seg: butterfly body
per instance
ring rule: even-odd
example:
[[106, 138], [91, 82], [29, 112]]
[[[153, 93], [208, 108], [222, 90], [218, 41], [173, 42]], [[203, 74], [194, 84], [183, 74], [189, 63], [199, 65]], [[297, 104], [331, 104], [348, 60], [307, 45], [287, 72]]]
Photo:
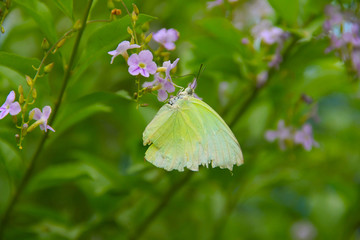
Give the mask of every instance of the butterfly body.
[[155, 165], [169, 171], [175, 169], [181, 171], [187, 168], [196, 172], [200, 165], [224, 168], [232, 169], [233, 165], [239, 165], [243, 163], [243, 159], [239, 144], [230, 129], [223, 120], [209, 105], [193, 96], [192, 88], [188, 88], [169, 100], [169, 102], [162, 107], [146, 128], [143, 134], [144, 145], [150, 145], [145, 154], [145, 159]]

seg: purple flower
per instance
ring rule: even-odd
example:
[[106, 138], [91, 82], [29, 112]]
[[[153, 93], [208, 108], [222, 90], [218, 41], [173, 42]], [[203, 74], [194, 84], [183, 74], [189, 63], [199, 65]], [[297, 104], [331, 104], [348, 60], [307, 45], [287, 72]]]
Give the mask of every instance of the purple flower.
[[[197, 86], [197, 80], [198, 79], [194, 78], [193, 82], [189, 83], [188, 86], [189, 87], [194, 90], [196, 90], [195, 89]], [[195, 92], [195, 91], [193, 91], [193, 96], [198, 99], [201, 100], [203, 99], [199, 97]]]
[[[56, 131], [51, 127], [48, 124], [47, 126], [48, 119], [51, 113], [51, 107], [49, 106], [44, 106], [42, 113], [41, 110], [38, 108], [33, 108], [35, 109], [31, 110], [30, 115], [34, 114], [33, 117], [34, 120], [38, 120], [37, 121], [35, 124], [37, 123], [38, 124], [40, 125], [40, 129], [45, 131], [46, 133], [48, 129], [54, 132]], [[32, 113], [33, 112], [35, 113]]]
[[323, 27], [324, 31], [330, 39], [330, 46], [324, 51], [327, 53], [337, 49], [336, 53], [340, 56], [343, 61], [350, 63], [349, 65], [352, 65], [353, 69], [357, 74], [360, 78], [360, 59], [359, 55], [360, 51], [360, 19], [350, 11], [342, 11], [338, 8], [330, 5], [326, 7], [325, 12], [327, 16], [327, 20], [324, 22]]
[[112, 64], [116, 56], [121, 55], [126, 59], [128, 58], [128, 55], [127, 50], [129, 49], [140, 48], [140, 46], [136, 44], [130, 44], [130, 42], [128, 41], [124, 41], [120, 43], [119, 43], [116, 49], [112, 51], [109, 51], [108, 54], [112, 55], [111, 61], [110, 63]]
[[244, 38], [241, 39], [241, 43], [245, 45], [249, 44], [250, 43], [249, 39], [244, 37]]
[[279, 141], [279, 145], [282, 150], [283, 150], [286, 148], [285, 141], [288, 140], [292, 140], [291, 127], [286, 127], [285, 124], [284, 120], [279, 120], [277, 128], [277, 130], [268, 130], [265, 134], [265, 138], [270, 142], [272, 142], [276, 140], [277, 138]]
[[294, 142], [297, 144], [302, 144], [305, 150], [309, 151], [312, 149], [312, 146], [317, 147], [319, 146], [317, 142], [314, 140], [312, 130], [312, 126], [309, 124], [304, 124], [301, 130], [296, 131], [294, 138]]
[[174, 42], [179, 39], [179, 32], [176, 30], [172, 28], [167, 30], [168, 29], [163, 28], [157, 32], [153, 34], [153, 39], [157, 42], [161, 44], [168, 50], [174, 50], [176, 46], [175, 46]]
[[152, 53], [148, 50], [144, 50], [137, 54], [133, 54], [129, 57], [128, 62], [129, 68], [128, 70], [130, 74], [135, 76], [136, 75], [140, 74], [145, 77], [149, 77], [151, 73], [152, 74], [155, 74], [157, 67], [156, 63], [153, 61], [153, 57]]
[[252, 33], [255, 39], [258, 39], [269, 45], [280, 42], [282, 40], [285, 33], [282, 29], [278, 27], [274, 27], [271, 22], [267, 21], [268, 20], [263, 20], [257, 25], [252, 29]]
[[175, 68], [179, 60], [179, 58], [178, 58], [171, 64], [170, 60], [163, 63], [163, 67], [166, 68], [165, 75], [166, 73], [166, 75], [165, 79], [168, 80], [172, 81], [170, 74], [170, 71], [174, 68]]
[[18, 114], [21, 110], [20, 104], [18, 102], [14, 102], [15, 100], [15, 92], [13, 91], [11, 91], [7, 97], [5, 102], [0, 108], [0, 119], [2, 119], [8, 114], [13, 115], [13, 116]]
[[161, 101], [165, 101], [168, 97], [168, 93], [174, 92], [175, 90], [175, 88], [172, 82], [165, 79], [161, 78], [159, 73], [156, 73], [154, 76], [154, 81], [150, 82], [144, 82], [142, 86], [146, 88], [147, 87], [151, 87], [158, 86], [158, 100]]
[[257, 41], [261, 41], [268, 45], [272, 45], [276, 43], [277, 43], [275, 54], [273, 58], [269, 63], [269, 67], [274, 68], [278, 68], [279, 65], [282, 61], [281, 51], [282, 51], [284, 44], [285, 40], [289, 37], [289, 34], [278, 27], [274, 27], [271, 22], [265, 20], [256, 25], [252, 30], [252, 34]]

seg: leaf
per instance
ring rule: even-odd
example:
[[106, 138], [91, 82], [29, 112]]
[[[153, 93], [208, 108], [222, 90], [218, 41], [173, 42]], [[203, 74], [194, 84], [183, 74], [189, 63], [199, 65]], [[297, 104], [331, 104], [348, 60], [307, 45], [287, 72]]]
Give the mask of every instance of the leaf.
[[117, 95], [125, 99], [132, 101], [133, 99], [127, 91], [123, 90], [118, 90], [120, 91], [116, 92]]
[[63, 164], [55, 165], [44, 170], [37, 175], [33, 177], [29, 183], [28, 188], [29, 191], [33, 191], [37, 190], [56, 186], [61, 185], [68, 182], [72, 182], [76, 181], [80, 179], [87, 179], [91, 178], [91, 175], [85, 164], [81, 163], [67, 163]]
[[51, 43], [53, 43], [56, 41], [57, 37], [55, 29], [54, 22], [52, 15], [52, 14], [46, 5], [40, 1], [34, 0], [14, 0], [18, 5], [36, 21], [38, 25], [41, 30]]
[[27, 75], [31, 76], [34, 75], [35, 71], [32, 67], [33, 66], [37, 67], [40, 63], [40, 61], [34, 58], [28, 58], [12, 53], [11, 53], [0, 51], [0, 64], [18, 72], [19, 73], [23, 75]]
[[63, 13], [72, 19], [73, 19], [73, 0], [55, 0], [54, 2]]
[[299, 0], [291, 0], [293, 1], [285, 0], [269, 0], [269, 2], [276, 12], [277, 12], [278, 16], [291, 25], [296, 25], [299, 13]]
[[236, 50], [240, 52], [243, 52], [245, 48], [240, 44], [240, 41], [243, 36], [233, 25], [231, 22], [223, 18], [210, 18], [202, 20], [198, 23], [214, 38], [216, 38], [218, 46], [219, 45], [223, 45], [220, 47], [229, 47]]
[[59, 136], [60, 136], [62, 132], [89, 117], [95, 114], [102, 112], [110, 112], [111, 108], [105, 105], [106, 102], [119, 96], [113, 93], [101, 92], [96, 92], [85, 96], [67, 105], [67, 106], [61, 113], [55, 122], [54, 127], [57, 132], [56, 136], [51, 139], [51, 141], [55, 140]]
[[[125, 17], [107, 24], [101, 27], [94, 32], [90, 35], [86, 44], [85, 50], [79, 61], [79, 67], [74, 74], [72, 81], [76, 81], [88, 67], [91, 64], [101, 56], [107, 55], [107, 52], [116, 48], [117, 44], [129, 37], [129, 35], [127, 32], [127, 27], [130, 26], [130, 20], [128, 16]], [[144, 14], [140, 14], [137, 23], [138, 27], [149, 21], [156, 18]]]

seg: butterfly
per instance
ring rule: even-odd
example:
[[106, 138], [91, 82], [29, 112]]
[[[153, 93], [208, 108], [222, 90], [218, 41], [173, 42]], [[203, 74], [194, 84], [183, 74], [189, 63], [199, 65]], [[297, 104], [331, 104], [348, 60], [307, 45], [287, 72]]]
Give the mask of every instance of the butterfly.
[[201, 100], [194, 97], [194, 92], [193, 88], [189, 87], [182, 91], [175, 97], [171, 98], [168, 103], [161, 107], [159, 111], [145, 129], [143, 133], [143, 146], [150, 145], [145, 154], [145, 159], [156, 166], [169, 171], [174, 170], [182, 171], [187, 168], [193, 171], [198, 171], [200, 165], [224, 168], [232, 169], [234, 164], [241, 165], [243, 162], [243, 158], [239, 143], [230, 129], [221, 117], [207, 104]]

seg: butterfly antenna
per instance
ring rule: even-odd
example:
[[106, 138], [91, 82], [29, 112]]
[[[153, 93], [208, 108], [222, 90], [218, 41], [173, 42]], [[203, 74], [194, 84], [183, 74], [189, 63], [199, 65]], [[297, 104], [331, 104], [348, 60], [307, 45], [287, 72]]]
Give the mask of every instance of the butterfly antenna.
[[205, 68], [204, 64], [201, 64], [197, 75], [196, 78], [197, 79], [199, 79], [201, 73], [204, 72], [204, 71], [206, 67]]

